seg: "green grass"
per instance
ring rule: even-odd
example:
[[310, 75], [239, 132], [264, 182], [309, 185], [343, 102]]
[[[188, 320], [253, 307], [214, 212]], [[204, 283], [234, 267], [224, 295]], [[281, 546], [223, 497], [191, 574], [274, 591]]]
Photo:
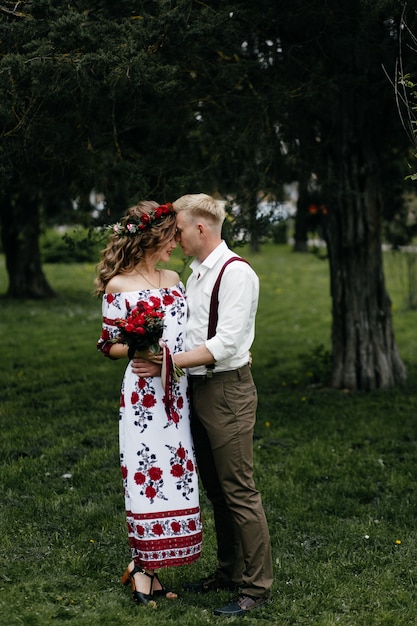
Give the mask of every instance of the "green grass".
[[[265, 246], [259, 256], [247, 255], [261, 278], [261, 297], [253, 355], [253, 369], [260, 400], [255, 440], [255, 471], [271, 530], [275, 572], [274, 604], [250, 616], [226, 620], [228, 624], [300, 626], [398, 626], [416, 624], [417, 535], [414, 514], [417, 483], [417, 335], [415, 331], [415, 313], [404, 306], [404, 283], [398, 279], [398, 261], [386, 256], [387, 285], [393, 302], [395, 336], [409, 371], [409, 380], [403, 388], [365, 394], [350, 394], [308, 385], [323, 365], [317, 346], [330, 350], [331, 306], [327, 263], [309, 255], [295, 255], [285, 246]], [[60, 297], [48, 302], [0, 300], [1, 356], [0, 449], [0, 626], [41, 626], [66, 622], [79, 626], [127, 626], [136, 623], [148, 626], [219, 624], [211, 609], [230, 600], [227, 593], [196, 596], [181, 593], [178, 602], [160, 601], [156, 610], [135, 606], [118, 581], [129, 558], [118, 457], [118, 393], [125, 363], [106, 361], [95, 349], [101, 322], [100, 302], [91, 296], [94, 265], [47, 265], [44, 270]], [[215, 565], [215, 542], [210, 508], [203, 494], [204, 553], [195, 565], [163, 571], [162, 580], [181, 592], [183, 582], [209, 573]], [[0, 293], [6, 290], [4, 260], [0, 257]], [[174, 263], [181, 268], [179, 255]]]

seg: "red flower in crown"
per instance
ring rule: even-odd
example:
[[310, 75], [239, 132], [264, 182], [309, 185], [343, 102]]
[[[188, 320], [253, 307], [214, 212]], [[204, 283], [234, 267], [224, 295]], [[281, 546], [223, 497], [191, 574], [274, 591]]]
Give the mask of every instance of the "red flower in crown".
[[175, 210], [172, 203], [166, 203], [155, 208], [148, 213], [144, 213], [139, 217], [128, 217], [124, 225], [120, 222], [107, 227], [112, 233], [120, 237], [132, 235], [133, 236], [140, 234], [149, 226], [153, 223], [170, 214], [175, 215]]

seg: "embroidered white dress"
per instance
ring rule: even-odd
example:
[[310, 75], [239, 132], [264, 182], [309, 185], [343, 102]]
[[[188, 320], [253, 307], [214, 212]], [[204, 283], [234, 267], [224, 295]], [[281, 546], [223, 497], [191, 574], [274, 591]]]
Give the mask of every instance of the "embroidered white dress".
[[[171, 409], [168, 417], [164, 401], [164, 393], [160, 377], [140, 378], [132, 372], [129, 361], [122, 384], [120, 403], [120, 460], [124, 486], [128, 533], [133, 558], [137, 565], [147, 568], [157, 568], [187, 564], [193, 562], [200, 556], [202, 535], [197, 474], [189, 420], [189, 399], [187, 379], [183, 376], [178, 384], [173, 380], [171, 387]], [[125, 318], [141, 299], [150, 302], [158, 298], [165, 312], [163, 338], [172, 353], [184, 350], [187, 309], [184, 286], [180, 283], [174, 287], [103, 295], [103, 320], [102, 333], [97, 346], [106, 356], [119, 331], [114, 322], [117, 318]]]

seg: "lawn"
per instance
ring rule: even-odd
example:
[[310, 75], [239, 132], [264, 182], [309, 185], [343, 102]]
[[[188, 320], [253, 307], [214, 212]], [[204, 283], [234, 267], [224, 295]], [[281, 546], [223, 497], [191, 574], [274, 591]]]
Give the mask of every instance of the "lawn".
[[[275, 572], [272, 605], [244, 618], [228, 618], [227, 624], [302, 626], [399, 626], [416, 624], [417, 533], [415, 526], [417, 427], [417, 355], [416, 311], [406, 310], [403, 261], [389, 254], [385, 257], [387, 282], [393, 305], [395, 335], [410, 378], [404, 387], [382, 392], [349, 394], [320, 386], [330, 344], [331, 305], [327, 262], [309, 254], [295, 254], [286, 246], [265, 245], [259, 255], [246, 254], [261, 278], [261, 295], [252, 365], [260, 400], [255, 439], [255, 471], [270, 526]], [[42, 626], [67, 622], [79, 626], [153, 626], [218, 624], [223, 618], [214, 617], [211, 610], [232, 598], [226, 593], [197, 596], [182, 593], [182, 583], [211, 572], [215, 564], [215, 546], [211, 510], [203, 494], [204, 549], [202, 558], [194, 565], [161, 572], [163, 581], [181, 593], [178, 601], [159, 600], [157, 610], [136, 606], [118, 580], [129, 559], [118, 456], [118, 393], [125, 363], [106, 360], [95, 349], [101, 322], [100, 302], [92, 296], [93, 264], [47, 265], [44, 270], [60, 297], [48, 302], [27, 301], [13, 302], [0, 298], [1, 355], [0, 446], [0, 626]], [[0, 256], [0, 294], [6, 291], [4, 259]], [[178, 254], [174, 262], [180, 271], [182, 262]]]

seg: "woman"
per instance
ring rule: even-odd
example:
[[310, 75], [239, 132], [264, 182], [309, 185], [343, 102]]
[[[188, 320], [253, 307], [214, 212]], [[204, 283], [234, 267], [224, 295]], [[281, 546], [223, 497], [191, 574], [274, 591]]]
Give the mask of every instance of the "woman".
[[[130, 359], [122, 382], [120, 408], [120, 459], [124, 486], [128, 533], [133, 558], [122, 578], [122, 584], [131, 583], [133, 599], [140, 604], [152, 603], [155, 596], [178, 597], [162, 585], [155, 570], [162, 567], [177, 566], [194, 562], [201, 554], [201, 527], [197, 475], [189, 421], [189, 397], [186, 377], [170, 380], [169, 389], [163, 389], [161, 377], [140, 378], [132, 372]], [[129, 209], [122, 221], [112, 227], [113, 233], [99, 263], [96, 281], [96, 293], [103, 297], [102, 311], [103, 315], [102, 333], [97, 346], [102, 353], [112, 359], [128, 358], [129, 348], [122, 338], [120, 320], [126, 318], [136, 307], [153, 306], [161, 307], [164, 313], [162, 339], [172, 354], [184, 350], [187, 311], [184, 288], [175, 271], [157, 268], [157, 262], [168, 262], [175, 247], [176, 215], [171, 203], [159, 206], [156, 202], [144, 201]]]

